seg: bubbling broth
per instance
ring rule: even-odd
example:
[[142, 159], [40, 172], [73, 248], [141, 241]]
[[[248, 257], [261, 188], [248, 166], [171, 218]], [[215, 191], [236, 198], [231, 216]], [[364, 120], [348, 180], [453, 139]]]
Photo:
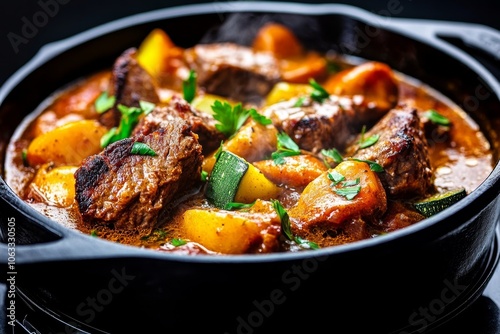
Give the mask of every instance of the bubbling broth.
[[459, 107], [434, 89], [379, 62], [368, 61], [352, 64], [339, 56], [306, 49], [290, 29], [278, 23], [268, 23], [258, 31], [250, 47], [227, 42], [198, 44], [188, 48], [177, 47], [163, 30], [156, 29], [136, 48], [126, 49], [108, 70], [92, 74], [53, 94], [19, 126], [8, 146], [5, 162], [5, 180], [19, 196], [43, 214], [69, 228], [112, 241], [166, 252], [219, 255], [302, 251], [334, 246], [376, 237], [415, 224], [455, 203], [478, 187], [491, 172], [494, 163], [490, 146], [476, 123]]

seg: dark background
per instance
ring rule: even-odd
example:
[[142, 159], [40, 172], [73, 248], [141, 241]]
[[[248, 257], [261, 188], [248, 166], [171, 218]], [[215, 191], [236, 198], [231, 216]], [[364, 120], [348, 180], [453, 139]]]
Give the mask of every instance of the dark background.
[[[165, 1], [143, 0], [34, 0], [9, 0], [0, 2], [0, 86], [12, 74], [36, 54], [40, 47], [49, 42], [59, 40], [104, 23], [126, 16], [165, 7], [201, 3], [212, 3], [216, 6], [224, 6], [227, 0], [196, 1], [188, 0], [171, 0]], [[439, 1], [433, 0], [379, 0], [321, 1], [312, 1], [302, 0], [308, 3], [339, 3], [357, 6], [374, 13], [379, 14], [387, 12], [388, 4], [392, 1], [399, 1], [402, 11], [394, 16], [406, 18], [418, 18], [469, 22], [487, 25], [500, 30], [500, 0], [460, 0], [456, 1], [448, 0]], [[39, 19], [40, 25], [23, 36], [23, 27], [27, 31], [26, 22], [34, 23], [34, 19]], [[45, 23], [40, 13], [44, 7], [48, 9]], [[17, 36], [23, 38], [16, 41]]]

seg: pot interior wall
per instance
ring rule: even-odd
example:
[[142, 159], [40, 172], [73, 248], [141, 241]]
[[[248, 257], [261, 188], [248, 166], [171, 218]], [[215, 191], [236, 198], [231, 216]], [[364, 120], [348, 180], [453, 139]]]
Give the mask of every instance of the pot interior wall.
[[[67, 314], [83, 324], [107, 327], [103, 319], [113, 319], [123, 331], [130, 330], [128, 319], [141, 319], [145, 328], [174, 325], [178, 328], [202, 328], [216, 324], [221, 331], [243, 332], [251, 321], [260, 322], [259, 317], [251, 318], [253, 312], [278, 328], [290, 330], [297, 329], [294, 323], [299, 322], [304, 329], [330, 328], [333, 333], [340, 328], [355, 328], [362, 327], [392, 329], [386, 326], [405, 326], [415, 307], [428, 305], [450, 284], [459, 290], [466, 281], [473, 282], [480, 275], [485, 264], [492, 232], [484, 226], [475, 226], [480, 232], [458, 233], [458, 237], [441, 244], [433, 239], [422, 252], [415, 251], [396, 255], [387, 263], [385, 256], [394, 250], [381, 247], [365, 267], [337, 273], [335, 268], [353, 268], [352, 263], [362, 262], [366, 252], [351, 256], [337, 257], [321, 266], [319, 260], [271, 263], [209, 264], [195, 266], [151, 259], [127, 259], [45, 264], [28, 268], [19, 277], [32, 278], [40, 271], [55, 273], [37, 281], [35, 288], [30, 280], [20, 281], [19, 285], [31, 290], [38, 299], [55, 308], [73, 306]], [[385, 62], [395, 69], [429, 84], [469, 112], [486, 133], [495, 151], [495, 158], [499, 158], [500, 106], [498, 98], [469, 67], [439, 50], [391, 31], [374, 27], [354, 18], [340, 14], [319, 15], [315, 17], [289, 14], [253, 13], [230, 15], [213, 13], [143, 23], [91, 39], [46, 61], [23, 80], [7, 97], [0, 108], [0, 167], [3, 176], [5, 147], [17, 125], [51, 93], [69, 83], [94, 71], [109, 67], [117, 56], [128, 47], [137, 46], [153, 28], [163, 28], [178, 46], [188, 47], [200, 41], [232, 41], [249, 44], [257, 29], [267, 21], [276, 21], [290, 26], [307, 45], [321, 51], [332, 50], [348, 55]], [[107, 298], [114, 269], [120, 273], [125, 266], [128, 276], [122, 278], [123, 293], [110, 295], [116, 301], [101, 311], [92, 313], [86, 298]], [[29, 235], [43, 235], [44, 241], [58, 238], [32, 224], [25, 226], [26, 243], [40, 241], [40, 237], [30, 239]], [[272, 319], [265, 316], [270, 298], [283, 299], [271, 293], [283, 291], [290, 302], [281, 307], [275, 301]], [[470, 263], [461, 277], [464, 281], [456, 282], [454, 274], [461, 261], [473, 259], [473, 251], [478, 251], [477, 262]], [[468, 236], [483, 234], [482, 244], [477, 243], [463, 249], [456, 246], [456, 242], [468, 245]], [[305, 272], [317, 265], [310, 280], [293, 271], [295, 265]], [[451, 261], [439, 257], [452, 253], [455, 248], [464, 254]], [[74, 294], [56, 289], [72, 281]], [[398, 271], [393, 266], [400, 263], [401, 272], [389, 279], [383, 273]], [[331, 305], [332, 309], [323, 309], [317, 304], [320, 299]], [[351, 301], [345, 305], [336, 305], [336, 300]], [[498, 216], [493, 203], [488, 210]], [[337, 284], [346, 280], [351, 279], [349, 286]], [[463, 228], [474, 229], [474, 224], [470, 223]], [[343, 280], [330, 279], [344, 274]], [[251, 325], [251, 329], [258, 333], [258, 326]], [[359, 324], [360, 317], [366, 320], [366, 324]], [[437, 253], [433, 263], [427, 260]], [[331, 310], [340, 311], [335, 318]], [[225, 298], [221, 298], [220, 291], [225, 291]], [[387, 309], [380, 308], [382, 304], [388, 305]], [[414, 238], [415, 245], [422, 241]], [[168, 304], [171, 299], [178, 304]], [[48, 290], [39, 290], [40, 285]], [[418, 326], [409, 327], [418, 331]], [[128, 307], [119, 308], [122, 303]]]

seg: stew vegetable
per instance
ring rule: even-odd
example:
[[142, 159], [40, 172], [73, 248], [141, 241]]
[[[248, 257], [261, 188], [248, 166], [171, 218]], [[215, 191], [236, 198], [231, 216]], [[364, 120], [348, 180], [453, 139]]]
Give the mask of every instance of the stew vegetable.
[[87, 234], [117, 242], [167, 252], [217, 255], [308, 251], [378, 237], [419, 222], [456, 203], [476, 188], [493, 170], [493, 159], [489, 144], [474, 121], [457, 106], [427, 85], [374, 61], [350, 62], [338, 55], [306, 49], [290, 29], [280, 24], [268, 23], [259, 30], [251, 46], [228, 43], [197, 44], [186, 49], [176, 45], [163, 29], [154, 29], [140, 45], [123, 51], [109, 69], [88, 76], [55, 93], [22, 123], [10, 142], [6, 157], [5, 180], [21, 198], [52, 219]]

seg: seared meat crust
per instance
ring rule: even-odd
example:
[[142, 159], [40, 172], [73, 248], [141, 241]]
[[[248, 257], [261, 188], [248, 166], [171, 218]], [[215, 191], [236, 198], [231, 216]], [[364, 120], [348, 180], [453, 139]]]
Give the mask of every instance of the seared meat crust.
[[[184, 194], [192, 190], [199, 182], [203, 157], [202, 148], [187, 122], [178, 117], [172, 117], [169, 123], [147, 135], [141, 134], [111, 144], [102, 153], [87, 158], [76, 172], [76, 200], [84, 222], [90, 225], [104, 225], [124, 230], [136, 230], [142, 233], [149, 233], [159, 223], [160, 217], [168, 216], [169, 205]], [[145, 143], [156, 152], [155, 156], [132, 154], [131, 150], [135, 142]]]
[[357, 143], [348, 147], [346, 155], [359, 159], [374, 161], [381, 165], [385, 170], [379, 176], [389, 196], [393, 198], [401, 198], [422, 197], [433, 190], [433, 173], [429, 157], [428, 146], [424, 131], [416, 109], [402, 106], [393, 109], [372, 128], [363, 135], [367, 138], [375, 134], [381, 136], [374, 145], [367, 148], [361, 149]]

